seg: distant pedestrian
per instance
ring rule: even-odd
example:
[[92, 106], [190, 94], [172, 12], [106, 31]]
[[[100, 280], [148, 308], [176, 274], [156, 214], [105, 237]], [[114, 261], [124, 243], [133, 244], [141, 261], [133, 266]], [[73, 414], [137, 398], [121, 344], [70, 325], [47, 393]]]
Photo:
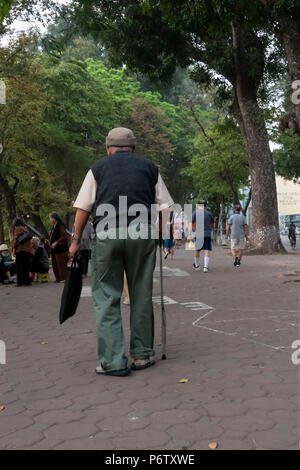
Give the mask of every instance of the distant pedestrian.
[[91, 242], [94, 231], [92, 223], [88, 220], [83, 232], [81, 240], [80, 255], [81, 260], [82, 264], [82, 273], [83, 277], [86, 277], [88, 273], [88, 268], [91, 250]]
[[175, 244], [174, 237], [174, 227], [173, 212], [171, 212], [169, 221], [167, 223], [167, 230], [169, 230], [169, 237], [163, 239], [163, 241], [164, 259], [168, 259], [167, 258], [169, 254], [171, 255], [171, 259], [173, 259], [174, 253], [174, 248]]
[[247, 240], [248, 242], [248, 227], [246, 217], [240, 213], [241, 211], [241, 206], [237, 204], [234, 208], [234, 214], [229, 218], [227, 230], [226, 235], [226, 240], [231, 234], [231, 250], [234, 260], [234, 266], [240, 267], [243, 253], [245, 246]]
[[31, 269], [32, 258], [34, 250], [32, 240], [32, 236], [28, 230], [24, 223], [21, 219], [18, 218], [14, 220], [14, 234], [12, 242], [13, 255], [15, 255], [16, 261], [17, 287], [23, 286], [27, 286], [31, 285], [32, 280], [30, 275]]
[[[204, 199], [201, 199], [198, 203], [196, 210], [192, 213], [192, 221], [189, 226], [188, 240], [191, 240], [193, 230], [195, 231], [196, 235], [195, 243], [194, 260], [193, 268], [198, 271], [200, 268], [200, 252], [204, 250], [204, 265], [203, 272], [207, 274], [212, 250], [212, 243], [211, 232], [213, 228], [214, 224], [214, 219], [211, 211], [206, 208], [208, 202]], [[203, 220], [203, 237], [198, 235], [200, 228], [196, 226], [197, 218]], [[197, 217], [197, 213], [199, 213], [199, 217]], [[204, 213], [200, 214], [202, 210]]]
[[291, 245], [294, 249], [296, 246], [296, 227], [294, 223], [292, 221], [289, 226], [288, 233], [288, 237]]
[[50, 222], [52, 223], [53, 227], [50, 233], [51, 256], [52, 260], [52, 266], [55, 277], [57, 282], [62, 282], [66, 279], [67, 271], [68, 254], [69, 244], [69, 236], [66, 231], [66, 228], [60, 217], [56, 212], [52, 212], [49, 216]]

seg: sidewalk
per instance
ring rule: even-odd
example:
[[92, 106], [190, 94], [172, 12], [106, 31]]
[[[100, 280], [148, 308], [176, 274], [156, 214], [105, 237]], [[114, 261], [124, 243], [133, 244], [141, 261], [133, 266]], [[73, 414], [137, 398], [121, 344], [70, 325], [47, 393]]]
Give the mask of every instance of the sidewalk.
[[[166, 361], [161, 360], [160, 334], [159, 271], [155, 272], [154, 295], [157, 365], [124, 378], [97, 376], [94, 372], [97, 361], [94, 314], [90, 292], [90, 278], [85, 279], [83, 293], [76, 316], [60, 326], [58, 322], [58, 309], [63, 286], [54, 283], [17, 289], [13, 286], [0, 286], [0, 339], [6, 342], [6, 365], [0, 365], [0, 408], [0, 449], [158, 449], [208, 449], [211, 442], [217, 443], [217, 449], [299, 449], [300, 434], [299, 403], [299, 366], [292, 363], [292, 343], [300, 338], [299, 325], [300, 255], [246, 256], [240, 268], [234, 268], [227, 247], [214, 248], [209, 274], [192, 271], [193, 253], [181, 249], [175, 251], [175, 258], [164, 262], [164, 290], [168, 328]], [[129, 306], [122, 306], [125, 332], [128, 344], [129, 330]]]

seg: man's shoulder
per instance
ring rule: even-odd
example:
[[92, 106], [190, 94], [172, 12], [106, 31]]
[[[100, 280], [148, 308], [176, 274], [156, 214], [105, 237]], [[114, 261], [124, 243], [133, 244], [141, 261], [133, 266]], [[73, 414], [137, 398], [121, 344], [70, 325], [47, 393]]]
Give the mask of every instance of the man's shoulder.
[[210, 217], [213, 218], [213, 215], [211, 210], [206, 208], [205, 208], [204, 212]]
[[[140, 154], [130, 152], [130, 158], [132, 159], [132, 163], [136, 162], [140, 162], [157, 172], [159, 171], [158, 168], [152, 160]], [[113, 164], [116, 160], [110, 157], [112, 156], [105, 156], [95, 161], [91, 167], [91, 171], [94, 173], [102, 169], [107, 165]], [[125, 155], [121, 155], [118, 157], [123, 158], [124, 156]]]
[[108, 156], [105, 156], [95, 161], [92, 165], [90, 169], [93, 173], [99, 169], [105, 166], [106, 163], [108, 159]]
[[149, 166], [158, 171], [158, 168], [156, 164], [150, 159], [141, 154], [133, 153], [132, 152], [132, 157], [137, 161], [143, 162], [144, 164]]

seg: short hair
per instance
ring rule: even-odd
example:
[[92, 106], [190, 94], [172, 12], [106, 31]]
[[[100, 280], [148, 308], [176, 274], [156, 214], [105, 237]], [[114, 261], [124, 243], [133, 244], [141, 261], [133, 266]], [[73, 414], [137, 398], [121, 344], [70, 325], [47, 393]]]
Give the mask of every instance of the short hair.
[[15, 218], [13, 222], [13, 226], [16, 227], [21, 226], [25, 226], [25, 224], [22, 219], [18, 218]]
[[234, 211], [236, 211], [240, 212], [241, 210], [241, 206], [238, 204], [237, 203], [234, 207]]
[[60, 216], [55, 212], [51, 212], [49, 215], [50, 218], [52, 218], [58, 222], [62, 222], [62, 220]]
[[107, 148], [112, 149], [117, 149], [115, 150], [121, 149], [126, 151], [127, 150], [131, 150], [132, 152], [135, 148], [135, 146], [120, 146], [112, 145], [108, 145]]
[[204, 199], [202, 199], [198, 201], [199, 206], [200, 205], [204, 205], [205, 208], [207, 204], [207, 201]]

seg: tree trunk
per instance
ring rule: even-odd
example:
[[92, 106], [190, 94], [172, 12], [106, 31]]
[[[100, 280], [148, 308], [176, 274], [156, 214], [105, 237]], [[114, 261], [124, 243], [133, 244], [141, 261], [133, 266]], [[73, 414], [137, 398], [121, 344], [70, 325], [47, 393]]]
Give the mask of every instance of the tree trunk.
[[14, 189], [10, 187], [8, 182], [0, 173], [0, 192], [3, 194], [4, 198], [8, 221], [8, 227], [10, 238], [12, 238], [13, 234], [13, 222], [16, 216], [16, 210], [15, 191]]
[[[293, 82], [300, 79], [300, 16], [295, 15], [295, 18], [291, 19], [290, 17], [279, 17], [279, 36], [284, 46], [288, 62], [291, 79]], [[287, 126], [292, 130], [292, 132], [300, 134], [300, 104], [295, 104], [293, 110], [290, 114], [290, 118]], [[297, 12], [300, 14], [300, 8]]]
[[42, 221], [39, 215], [31, 213], [30, 214], [30, 221], [27, 223], [29, 223], [41, 233], [44, 237], [48, 238], [49, 235], [47, 230]]
[[245, 142], [248, 154], [250, 170], [252, 191], [252, 224], [250, 236], [251, 247], [262, 253], [268, 253], [284, 251], [280, 237], [279, 228], [277, 198], [277, 194], [274, 169], [271, 151], [269, 145], [269, 138], [263, 116], [257, 101], [257, 92], [256, 85], [250, 76], [245, 52], [247, 49], [247, 45], [244, 34], [243, 28], [241, 24], [232, 24], [233, 44], [233, 49], [236, 75], [235, 80], [235, 87], [242, 123], [241, 129]]
[[3, 213], [3, 208], [1, 202], [0, 203], [0, 244], [4, 243], [5, 239], [4, 230]]

